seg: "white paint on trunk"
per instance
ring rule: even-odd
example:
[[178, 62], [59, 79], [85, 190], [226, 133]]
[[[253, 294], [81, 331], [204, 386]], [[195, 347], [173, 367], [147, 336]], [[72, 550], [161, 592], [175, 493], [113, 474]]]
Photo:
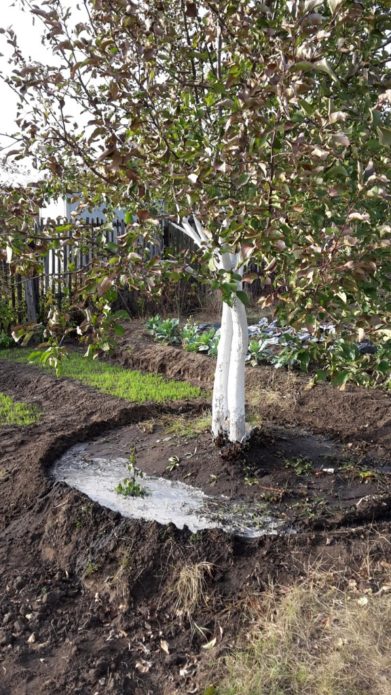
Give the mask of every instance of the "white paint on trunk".
[[[224, 302], [222, 312], [220, 338], [214, 382], [212, 405], [212, 432], [214, 437], [221, 435], [227, 436], [231, 442], [242, 442], [246, 436], [245, 413], [245, 362], [248, 346], [248, 331], [246, 309], [241, 300], [235, 295], [232, 306]], [[194, 218], [195, 229], [185, 217], [175, 226], [192, 239], [201, 248], [207, 249], [210, 244], [210, 238], [208, 233], [202, 226], [195, 216]], [[215, 250], [218, 266], [228, 271], [232, 270], [238, 273], [243, 274], [243, 266], [240, 266], [242, 260], [240, 254], [224, 249], [224, 251]], [[238, 281], [237, 289], [242, 289], [242, 283]]]
[[229, 432], [229, 440], [233, 442], [242, 442], [246, 436], [245, 409], [245, 362], [248, 346], [248, 331], [246, 310], [242, 301], [236, 296], [233, 301], [233, 305], [231, 309], [232, 319], [232, 340], [228, 387]]
[[221, 324], [220, 339], [218, 348], [217, 361], [215, 373], [212, 403], [212, 433], [214, 437], [227, 433], [229, 428], [228, 389], [228, 382], [230, 367], [230, 363], [233, 331], [232, 322], [232, 312], [231, 308], [228, 304], [223, 303]]

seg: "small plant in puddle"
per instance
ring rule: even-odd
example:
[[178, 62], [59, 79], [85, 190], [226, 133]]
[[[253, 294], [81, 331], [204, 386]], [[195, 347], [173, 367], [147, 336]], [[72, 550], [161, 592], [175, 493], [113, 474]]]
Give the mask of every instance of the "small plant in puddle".
[[313, 468], [312, 461], [304, 457], [296, 457], [298, 458], [285, 459], [285, 468], [291, 469], [299, 476], [307, 474], [311, 472]]
[[129, 463], [127, 467], [129, 472], [129, 477], [123, 479], [115, 488], [115, 492], [126, 497], [143, 497], [149, 493], [145, 490], [136, 479], [136, 474], [143, 478], [142, 472], [136, 468], [136, 452], [135, 448], [132, 448], [129, 455]]
[[140, 484], [136, 482], [134, 478], [126, 478], [118, 484], [115, 489], [116, 492], [126, 497], [142, 497], [147, 494], [144, 488]]

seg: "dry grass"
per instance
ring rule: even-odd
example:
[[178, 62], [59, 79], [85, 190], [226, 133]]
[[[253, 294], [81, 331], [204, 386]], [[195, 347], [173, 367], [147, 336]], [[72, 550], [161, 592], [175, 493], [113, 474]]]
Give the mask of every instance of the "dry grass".
[[166, 434], [171, 434], [180, 437], [192, 437], [207, 431], [210, 430], [211, 424], [211, 411], [205, 411], [203, 414], [197, 417], [179, 416], [163, 418], [162, 423]]
[[391, 593], [380, 592], [376, 595], [343, 592], [324, 582], [307, 582], [282, 591], [271, 589], [264, 595], [256, 627], [248, 637], [249, 643], [244, 650], [231, 655], [226, 661], [226, 674], [223, 681], [216, 691], [217, 695], [391, 695]]
[[251, 388], [248, 391], [247, 398], [248, 406], [251, 411], [256, 410], [261, 406], [275, 406], [278, 410], [283, 411], [292, 409], [297, 403], [302, 383], [297, 375], [290, 371], [285, 371], [283, 383], [280, 383], [276, 374], [271, 376], [267, 387]]
[[172, 592], [175, 597], [174, 602], [175, 608], [179, 615], [183, 615], [191, 620], [193, 615], [199, 606], [205, 603], [205, 590], [207, 578], [211, 576], [213, 569], [213, 565], [208, 562], [205, 561], [192, 564], [186, 564], [180, 569], [172, 590]]

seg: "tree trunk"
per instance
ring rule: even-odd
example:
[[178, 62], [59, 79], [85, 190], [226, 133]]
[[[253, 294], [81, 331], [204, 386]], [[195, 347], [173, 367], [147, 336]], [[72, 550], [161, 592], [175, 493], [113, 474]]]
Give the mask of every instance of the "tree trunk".
[[[245, 413], [245, 362], [248, 346], [248, 336], [247, 317], [244, 304], [238, 297], [234, 295], [232, 307], [223, 302], [220, 338], [215, 375], [212, 403], [212, 432], [214, 437], [227, 436], [231, 442], [242, 442], [246, 436]], [[177, 228], [192, 239], [198, 247], [208, 249], [213, 239], [202, 226], [195, 215], [193, 215], [194, 228], [186, 217], [182, 219], [180, 224], [171, 223]], [[243, 270], [240, 253], [234, 253], [224, 249], [224, 239], [219, 239], [220, 248], [213, 251], [218, 261], [219, 268], [228, 271], [235, 271], [242, 276]], [[242, 288], [242, 282], [238, 281], [237, 286], [238, 291]]]
[[214, 437], [227, 434], [229, 425], [228, 392], [228, 380], [229, 376], [231, 352], [233, 332], [232, 321], [232, 312], [231, 307], [227, 304], [223, 302], [221, 326], [216, 368], [214, 382], [212, 409], [212, 433]]
[[233, 304], [231, 309], [232, 321], [232, 341], [228, 385], [229, 434], [229, 440], [232, 442], [242, 442], [246, 436], [245, 413], [245, 362], [248, 346], [248, 331], [246, 310], [244, 305], [238, 297], [234, 297]]

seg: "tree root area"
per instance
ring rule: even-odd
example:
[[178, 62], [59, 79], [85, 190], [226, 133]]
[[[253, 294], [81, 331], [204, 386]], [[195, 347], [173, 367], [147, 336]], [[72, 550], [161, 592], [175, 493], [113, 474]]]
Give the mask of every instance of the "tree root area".
[[[354, 583], [360, 592], [379, 592], [390, 569], [390, 495], [389, 402], [354, 389], [355, 430], [349, 409], [342, 420], [338, 394], [334, 401], [334, 421], [330, 420], [331, 403], [324, 410], [324, 427], [318, 410], [317, 427], [309, 427], [312, 414], [296, 401], [295, 418], [268, 419], [245, 447], [216, 448], [208, 432], [195, 431], [206, 403], [179, 403], [162, 407], [130, 405], [28, 366], [0, 362], [0, 388], [17, 399], [33, 402], [42, 409], [41, 421], [27, 428], [4, 427], [0, 428], [0, 694], [148, 694], [203, 693], [206, 686], [217, 682], [224, 669], [223, 658], [252, 624], [252, 605], [272, 583], [283, 587], [299, 581], [315, 567], [327, 573], [341, 590]], [[277, 516], [285, 517], [296, 533], [263, 537], [251, 543], [213, 529], [193, 534], [187, 529], [124, 519], [62, 484], [53, 484], [48, 474], [51, 465], [67, 448], [80, 441], [89, 441], [90, 454], [125, 456], [135, 447], [137, 465], [146, 472], [186, 481], [212, 495], [223, 494], [237, 500], [257, 500]], [[171, 426], [179, 421], [186, 429], [174, 432]]]

